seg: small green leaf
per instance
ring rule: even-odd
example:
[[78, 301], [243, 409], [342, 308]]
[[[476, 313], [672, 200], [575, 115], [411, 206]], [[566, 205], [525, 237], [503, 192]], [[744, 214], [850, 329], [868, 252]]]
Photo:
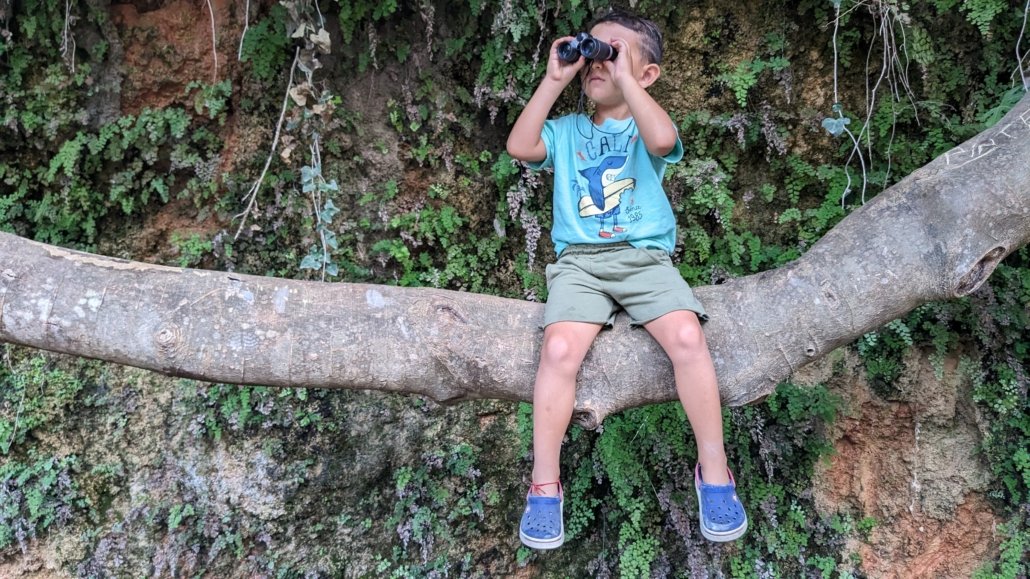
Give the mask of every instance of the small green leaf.
[[333, 204], [331, 200], [327, 200], [324, 205], [323, 209], [319, 213], [319, 219], [324, 222], [329, 223], [331, 222], [333, 217], [338, 213], [339, 213], [339, 209]]
[[822, 125], [832, 136], [837, 136], [844, 132], [846, 125], [850, 124], [851, 119], [847, 117], [836, 118], [828, 117], [823, 119]]
[[309, 254], [304, 257], [299, 267], [302, 269], [310, 269], [314, 270], [321, 269], [323, 261], [320, 255], [313, 254]]

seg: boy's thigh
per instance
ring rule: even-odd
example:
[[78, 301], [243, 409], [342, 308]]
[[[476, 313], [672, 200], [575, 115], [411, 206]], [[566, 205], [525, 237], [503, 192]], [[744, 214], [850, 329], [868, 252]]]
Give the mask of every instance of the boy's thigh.
[[673, 311], [687, 310], [695, 313], [700, 321], [704, 322], [708, 317], [702, 305], [671, 260], [667, 252], [659, 249], [635, 249], [631, 252], [626, 252], [620, 261], [611, 263], [609, 266], [621, 268], [625, 275], [612, 277], [607, 290], [630, 316], [632, 325], [643, 325]]
[[612, 326], [615, 315], [619, 307], [612, 297], [604, 291], [602, 282], [585, 270], [577, 256], [563, 256], [563, 257], [546, 268], [548, 298], [545, 305], [544, 326], [563, 321], [582, 322]]

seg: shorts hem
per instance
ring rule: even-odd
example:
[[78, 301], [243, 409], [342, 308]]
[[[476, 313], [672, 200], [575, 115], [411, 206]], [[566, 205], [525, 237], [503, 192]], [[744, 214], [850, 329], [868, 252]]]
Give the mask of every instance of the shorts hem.
[[630, 327], [642, 327], [651, 322], [667, 314], [677, 311], [690, 311], [696, 315], [700, 324], [703, 325], [709, 318], [705, 311], [685, 306], [681, 306], [662, 311], [653, 316], [649, 315], [643, 321], [638, 321], [635, 319], [631, 319], [629, 323]]
[[615, 315], [604, 321], [598, 321], [594, 319], [577, 319], [565, 317], [558, 317], [555, 319], [545, 319], [540, 326], [542, 329], [552, 324], [560, 322], [572, 322], [593, 324], [601, 326], [604, 328], [610, 329], [614, 327], [614, 323]]

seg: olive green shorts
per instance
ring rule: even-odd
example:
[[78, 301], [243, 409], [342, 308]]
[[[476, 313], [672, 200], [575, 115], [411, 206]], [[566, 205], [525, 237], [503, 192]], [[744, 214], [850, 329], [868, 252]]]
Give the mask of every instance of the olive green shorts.
[[618, 311], [624, 309], [631, 319], [631, 325], [643, 325], [673, 311], [688, 310], [697, 314], [700, 321], [704, 322], [708, 317], [690, 287], [683, 279], [666, 251], [652, 248], [638, 249], [626, 243], [590, 245], [570, 245], [562, 253], [556, 263], [546, 266], [548, 298], [545, 308], [544, 326], [561, 321], [589, 322], [611, 326]]

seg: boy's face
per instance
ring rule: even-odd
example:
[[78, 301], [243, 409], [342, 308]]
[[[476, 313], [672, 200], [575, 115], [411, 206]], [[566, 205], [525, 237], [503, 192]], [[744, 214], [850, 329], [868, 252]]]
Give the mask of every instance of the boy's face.
[[[619, 53], [618, 60], [622, 60], [626, 56], [631, 56], [624, 64], [631, 64], [629, 71], [633, 78], [641, 82], [645, 75], [645, 69], [649, 66], [657, 68], [654, 64], [648, 62], [640, 47], [641, 39], [635, 31], [613, 22], [603, 22], [590, 29], [590, 35], [611, 45], [615, 39]], [[612, 61], [591, 61], [583, 68], [582, 77], [583, 89], [588, 98], [598, 104], [609, 106], [621, 104], [624, 100], [622, 92], [612, 79], [616, 64]], [[628, 50], [629, 55], [622, 54]]]

